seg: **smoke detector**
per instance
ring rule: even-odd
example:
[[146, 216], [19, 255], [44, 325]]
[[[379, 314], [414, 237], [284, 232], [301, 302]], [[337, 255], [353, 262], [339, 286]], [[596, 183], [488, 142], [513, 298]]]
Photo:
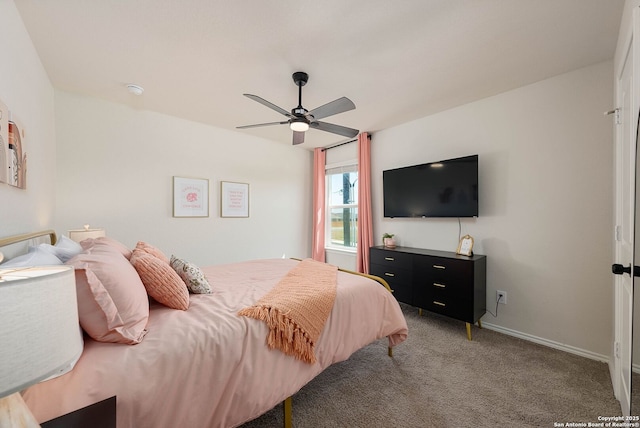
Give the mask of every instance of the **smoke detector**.
[[144, 88], [141, 87], [141, 86], [134, 84], [127, 84], [126, 86], [128, 91], [132, 94], [138, 96], [142, 95], [143, 91], [144, 93]]

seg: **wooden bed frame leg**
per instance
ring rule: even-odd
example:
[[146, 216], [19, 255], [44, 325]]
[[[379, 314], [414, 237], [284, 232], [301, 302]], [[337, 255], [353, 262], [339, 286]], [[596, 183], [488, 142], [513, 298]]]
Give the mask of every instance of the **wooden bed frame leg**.
[[284, 428], [292, 428], [292, 397], [289, 397], [284, 400], [283, 404], [284, 412]]

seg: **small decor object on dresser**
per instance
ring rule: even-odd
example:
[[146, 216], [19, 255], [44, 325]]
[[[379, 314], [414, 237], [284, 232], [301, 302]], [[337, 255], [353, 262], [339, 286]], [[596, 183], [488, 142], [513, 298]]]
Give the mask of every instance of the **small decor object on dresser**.
[[474, 255], [472, 250], [474, 242], [473, 237], [467, 234], [461, 238], [460, 242], [457, 249], [456, 253], [462, 255], [470, 256]]
[[396, 247], [396, 243], [394, 239], [393, 240], [394, 234], [385, 233], [383, 236], [383, 243], [385, 247], [390, 248], [394, 248]]

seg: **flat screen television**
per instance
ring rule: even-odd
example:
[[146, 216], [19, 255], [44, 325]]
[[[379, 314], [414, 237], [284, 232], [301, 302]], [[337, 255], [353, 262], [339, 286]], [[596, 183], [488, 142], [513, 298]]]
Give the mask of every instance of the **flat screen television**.
[[478, 155], [464, 157], [388, 170], [383, 171], [383, 183], [384, 217], [478, 217]]

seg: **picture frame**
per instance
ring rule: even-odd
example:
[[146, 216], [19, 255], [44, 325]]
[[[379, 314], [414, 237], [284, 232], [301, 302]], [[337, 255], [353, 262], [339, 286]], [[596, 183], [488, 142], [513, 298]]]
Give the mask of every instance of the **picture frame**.
[[0, 183], [9, 183], [9, 173], [10, 169], [9, 164], [9, 131], [8, 133], [9, 126], [8, 121], [9, 111], [7, 106], [0, 100]]
[[173, 176], [173, 217], [209, 217], [209, 179], [181, 177]]
[[8, 166], [7, 183], [12, 186], [22, 189], [27, 189], [27, 163], [26, 140], [25, 129], [20, 120], [9, 109], [8, 114], [8, 149], [6, 155]]
[[221, 209], [220, 216], [225, 217], [238, 218], [249, 217], [249, 183], [244, 183], [221, 181], [220, 205]]
[[460, 241], [456, 251], [456, 255], [457, 254], [468, 256], [472, 256], [473, 254], [473, 250], [472, 252], [474, 241], [473, 237], [467, 234], [467, 235], [463, 236]]

